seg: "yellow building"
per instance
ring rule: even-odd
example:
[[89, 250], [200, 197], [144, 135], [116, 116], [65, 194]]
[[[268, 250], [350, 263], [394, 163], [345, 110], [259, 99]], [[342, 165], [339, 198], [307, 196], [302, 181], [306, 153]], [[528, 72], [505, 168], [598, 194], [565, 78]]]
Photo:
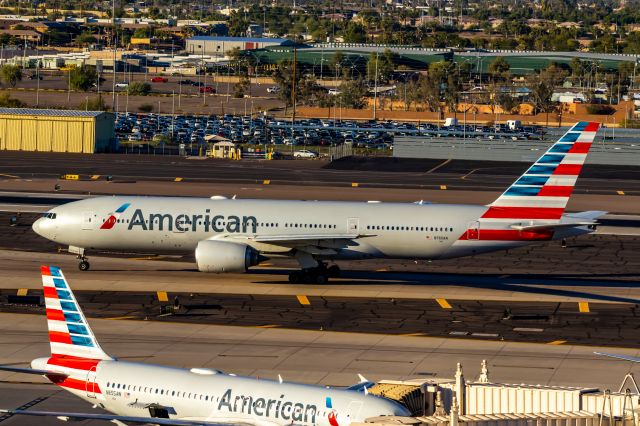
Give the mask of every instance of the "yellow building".
[[12, 108], [0, 108], [0, 150], [51, 152], [90, 153], [105, 152], [116, 146], [115, 133], [115, 114], [98, 111], [50, 110]]

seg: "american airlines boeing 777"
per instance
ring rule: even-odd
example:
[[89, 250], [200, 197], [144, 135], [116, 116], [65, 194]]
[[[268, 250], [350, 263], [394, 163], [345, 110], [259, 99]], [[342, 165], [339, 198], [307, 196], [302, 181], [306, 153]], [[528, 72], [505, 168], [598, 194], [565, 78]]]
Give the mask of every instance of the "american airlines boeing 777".
[[370, 417], [390, 415], [405, 416], [411, 414], [405, 407], [392, 400], [368, 394], [365, 388], [371, 383], [361, 383], [347, 389], [336, 389], [319, 386], [291, 383], [236, 376], [205, 368], [184, 369], [115, 360], [102, 350], [60, 269], [56, 267], [41, 266], [51, 353], [49, 357], [33, 359], [30, 368], [0, 365], [0, 370], [21, 373], [42, 375], [55, 384], [88, 402], [115, 414], [55, 412], [43, 411], [0, 409], [0, 413], [15, 415], [48, 416], [66, 420], [98, 419], [121, 424], [145, 424], [194, 426], [199, 425], [292, 426], [348, 426], [352, 422], [361, 422]]
[[288, 256], [296, 258], [302, 269], [289, 274], [289, 281], [326, 283], [328, 277], [340, 274], [337, 265], [327, 267], [327, 260], [380, 258], [443, 259], [467, 256], [589, 233], [595, 229], [595, 219], [605, 212], [563, 213], [600, 124], [593, 122], [579, 122], [551, 147], [495, 201], [487, 206], [414, 203], [344, 202], [227, 199], [223, 197], [208, 198], [119, 196], [90, 198], [56, 207], [35, 222], [32, 228], [40, 235], [69, 247], [69, 251], [78, 255], [81, 271], [90, 268], [85, 254], [91, 250], [116, 250], [161, 253], [194, 253], [198, 269], [205, 272], [239, 272], [256, 265], [265, 257]]

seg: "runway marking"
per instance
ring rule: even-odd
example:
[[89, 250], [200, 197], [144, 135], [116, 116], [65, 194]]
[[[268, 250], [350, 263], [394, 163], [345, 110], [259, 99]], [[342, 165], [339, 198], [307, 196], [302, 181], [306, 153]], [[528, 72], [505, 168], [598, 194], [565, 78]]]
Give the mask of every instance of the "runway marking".
[[0, 174], [0, 176], [7, 177], [11, 178], [18, 179], [21, 177], [19, 176], [7, 174]]
[[480, 169], [474, 169], [472, 170], [466, 174], [460, 177], [460, 179], [464, 180], [469, 176], [478, 170]]
[[174, 182], [179, 182], [183, 181], [183, 178], [181, 177], [176, 177], [174, 180]]
[[587, 302], [578, 302], [579, 312], [584, 313], [588, 313], [590, 312], [589, 303]]
[[446, 299], [442, 298], [437, 298], [436, 301], [440, 306], [443, 309], [452, 309], [452, 307]]
[[166, 291], [157, 291], [157, 295], [158, 301], [163, 302], [168, 302], [168, 296]]
[[409, 333], [405, 334], [401, 334], [401, 336], [410, 337], [418, 337], [427, 336], [427, 334], [423, 333]]
[[377, 271], [375, 272], [387, 272], [390, 270], [387, 268], [380, 268], [375, 270]]
[[311, 304], [307, 296], [305, 295], [297, 295], [296, 297], [301, 305], [311, 305]]
[[138, 317], [129, 315], [129, 316], [111, 317], [105, 318], [103, 319], [110, 320], [122, 320], [133, 319], [137, 319]]
[[98, 180], [100, 177], [100, 175], [92, 175], [91, 178], [91, 180]]
[[155, 256], [138, 257], [134, 258], [127, 258], [130, 260], [136, 260], [140, 261], [145, 260], [160, 260], [165, 259], [165, 256], [162, 256], [159, 255]]
[[268, 267], [273, 266], [273, 264], [271, 263], [264, 262], [266, 263], [259, 263], [258, 266], [263, 267]]
[[351, 186], [354, 187], [359, 187], [359, 183], [357, 182], [352, 182]]
[[617, 193], [619, 195], [623, 195], [621, 196], [625, 195], [625, 192], [621, 190], [618, 190]]
[[561, 345], [567, 342], [564, 340], [556, 340], [546, 343], [549, 345]]
[[28, 292], [28, 289], [26, 288], [21, 288], [17, 290], [17, 296], [27, 296]]
[[440, 189], [443, 190], [447, 190], [447, 186], [445, 185], [440, 185]]
[[435, 171], [444, 166], [452, 161], [452, 159], [448, 159], [443, 162], [437, 165], [431, 169], [426, 172], [426, 174], [429, 174]]
[[264, 181], [263, 179], [263, 185], [268, 185], [270, 184], [270, 180], [269, 179], [265, 179]]
[[276, 328], [280, 327], [280, 325], [274, 324], [270, 324], [266, 325], [262, 325], [256, 326], [258, 328]]

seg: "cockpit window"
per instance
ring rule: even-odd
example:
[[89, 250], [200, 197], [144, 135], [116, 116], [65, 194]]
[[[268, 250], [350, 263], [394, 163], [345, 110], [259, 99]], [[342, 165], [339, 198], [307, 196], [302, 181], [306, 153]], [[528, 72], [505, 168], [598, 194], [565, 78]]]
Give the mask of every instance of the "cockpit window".
[[48, 212], [42, 215], [43, 218], [54, 219], [56, 219], [56, 213], [52, 213]]

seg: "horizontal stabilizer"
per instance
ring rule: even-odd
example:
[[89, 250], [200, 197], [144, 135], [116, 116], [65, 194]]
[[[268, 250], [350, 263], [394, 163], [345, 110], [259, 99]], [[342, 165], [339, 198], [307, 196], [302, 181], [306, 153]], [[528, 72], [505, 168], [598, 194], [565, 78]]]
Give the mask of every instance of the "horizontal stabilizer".
[[640, 363], [640, 358], [636, 357], [620, 355], [618, 354], [614, 354], [598, 352], [594, 352], [594, 354], [608, 357], [618, 359], [634, 362], [636, 363]]
[[10, 366], [0, 365], [0, 371], [5, 371], [18, 373], [38, 375], [45, 375], [50, 376], [52, 375], [65, 377], [69, 375], [53, 371], [43, 370], [28, 368], [22, 368]]
[[549, 231], [562, 228], [568, 228], [584, 226], [593, 226], [599, 224], [596, 222], [567, 222], [563, 223], [549, 224], [527, 225], [519, 224], [514, 224], [510, 226], [513, 229], [521, 231], [527, 231], [531, 232], [540, 231]]
[[574, 219], [591, 220], [595, 220], [607, 214], [609, 212], [605, 211], [585, 211], [583, 212], [569, 213], [564, 216], [570, 218]]

